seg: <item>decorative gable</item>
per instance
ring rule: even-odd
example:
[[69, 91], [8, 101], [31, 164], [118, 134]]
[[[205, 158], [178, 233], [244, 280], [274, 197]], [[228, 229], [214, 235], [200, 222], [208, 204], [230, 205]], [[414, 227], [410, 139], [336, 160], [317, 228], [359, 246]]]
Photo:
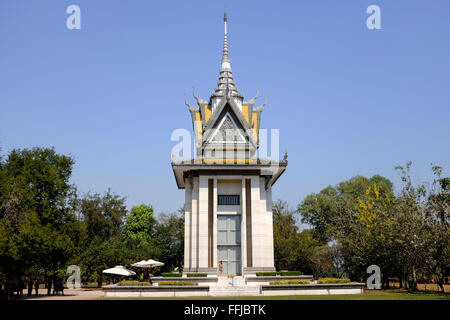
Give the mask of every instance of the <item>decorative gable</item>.
[[243, 133], [242, 129], [238, 127], [232, 119], [230, 114], [228, 112], [222, 119], [217, 128], [209, 140], [210, 143], [247, 143]]

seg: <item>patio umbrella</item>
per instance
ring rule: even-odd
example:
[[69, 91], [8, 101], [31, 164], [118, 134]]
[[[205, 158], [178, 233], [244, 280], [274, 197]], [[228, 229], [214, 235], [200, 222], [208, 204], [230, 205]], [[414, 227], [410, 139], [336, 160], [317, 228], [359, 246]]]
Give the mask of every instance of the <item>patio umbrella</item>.
[[103, 269], [103, 273], [110, 274], [120, 275], [125, 276], [129, 276], [137, 274], [133, 271], [127, 269], [122, 266], [114, 266], [116, 267], [104, 270]]
[[150, 260], [143, 260], [133, 264], [131, 265], [135, 267], [145, 268], [149, 268], [153, 267], [162, 266], [164, 265], [164, 263], [156, 261], [152, 259], [148, 259]]
[[[150, 268], [164, 265], [164, 263], [151, 259], [147, 260], [143, 260], [136, 263], [132, 264], [132, 266], [142, 268]], [[150, 283], [152, 283], [150, 273], [149, 276]]]

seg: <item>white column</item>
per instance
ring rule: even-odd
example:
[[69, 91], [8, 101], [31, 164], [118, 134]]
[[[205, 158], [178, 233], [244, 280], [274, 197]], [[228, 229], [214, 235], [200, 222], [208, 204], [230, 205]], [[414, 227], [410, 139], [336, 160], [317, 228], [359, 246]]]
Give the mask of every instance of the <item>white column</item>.
[[258, 197], [256, 201], [256, 207], [254, 213], [255, 220], [253, 224], [254, 228], [254, 244], [258, 246], [253, 248], [257, 257], [254, 261], [254, 267], [274, 268], [273, 249], [273, 231], [272, 212], [268, 210], [271, 209], [271, 192], [269, 186], [267, 191], [265, 188], [266, 179], [263, 177], [258, 177], [259, 182]]
[[218, 259], [217, 242], [217, 177], [214, 177], [213, 190], [213, 267], [218, 267], [218, 262], [217, 264]]
[[208, 268], [208, 176], [199, 176], [199, 219], [198, 223], [199, 229], [198, 237], [199, 253], [198, 259], [199, 263], [199, 268]]
[[192, 224], [191, 220], [192, 216], [192, 189], [190, 185], [190, 181], [188, 179], [185, 183], [186, 187], [185, 188], [185, 226], [184, 249], [184, 268], [189, 270], [192, 266], [191, 265], [191, 230]]
[[192, 199], [191, 224], [191, 251], [190, 249], [191, 255], [191, 268], [198, 268], [198, 206], [199, 200], [198, 202], [199, 196], [199, 178], [194, 176], [193, 181]]
[[261, 267], [262, 261], [262, 252], [261, 247], [263, 239], [261, 229], [261, 213], [260, 188], [261, 188], [259, 176], [251, 177], [251, 194], [252, 216], [252, 251], [253, 267]]
[[246, 181], [245, 177], [242, 178], [241, 199], [241, 258], [242, 274], [244, 274], [243, 269], [243, 268], [247, 267], [247, 237], [246, 228], [247, 224], [246, 219]]
[[273, 226], [273, 222], [272, 199], [272, 189], [270, 185], [269, 184], [266, 194], [266, 205], [267, 227], [267, 249], [266, 247], [267, 261], [268, 267], [274, 268], [274, 247]]

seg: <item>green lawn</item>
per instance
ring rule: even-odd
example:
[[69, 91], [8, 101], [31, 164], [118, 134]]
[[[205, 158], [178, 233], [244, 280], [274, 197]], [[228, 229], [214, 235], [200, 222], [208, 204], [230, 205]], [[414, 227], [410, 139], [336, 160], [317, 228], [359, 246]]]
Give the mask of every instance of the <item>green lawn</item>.
[[366, 290], [364, 294], [342, 295], [306, 295], [284, 296], [272, 296], [236, 297], [197, 297], [175, 298], [104, 298], [108, 300], [183, 300], [450, 300], [450, 294], [446, 294], [425, 292], [419, 292], [409, 293], [407, 290], [395, 289], [393, 290]]

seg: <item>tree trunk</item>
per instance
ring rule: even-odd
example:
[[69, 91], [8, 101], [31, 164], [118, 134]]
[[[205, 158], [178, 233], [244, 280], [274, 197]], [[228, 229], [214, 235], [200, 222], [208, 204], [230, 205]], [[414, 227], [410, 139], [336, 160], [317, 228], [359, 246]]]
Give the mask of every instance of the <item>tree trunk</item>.
[[416, 271], [415, 264], [413, 264], [412, 267], [412, 273], [413, 283], [413, 287], [412, 289], [416, 290], [417, 288], [417, 282]]
[[102, 281], [103, 283], [102, 278], [102, 274], [101, 272], [98, 278], [98, 287], [102, 287]]
[[44, 277], [47, 288], [47, 295], [51, 295], [51, 281], [49, 279], [47, 272], [47, 270], [45, 270], [44, 273]]
[[441, 291], [443, 292], [441, 293], [445, 293], [444, 282], [444, 278], [442, 274], [442, 276], [438, 275], [437, 278], [438, 286], [439, 286]]

